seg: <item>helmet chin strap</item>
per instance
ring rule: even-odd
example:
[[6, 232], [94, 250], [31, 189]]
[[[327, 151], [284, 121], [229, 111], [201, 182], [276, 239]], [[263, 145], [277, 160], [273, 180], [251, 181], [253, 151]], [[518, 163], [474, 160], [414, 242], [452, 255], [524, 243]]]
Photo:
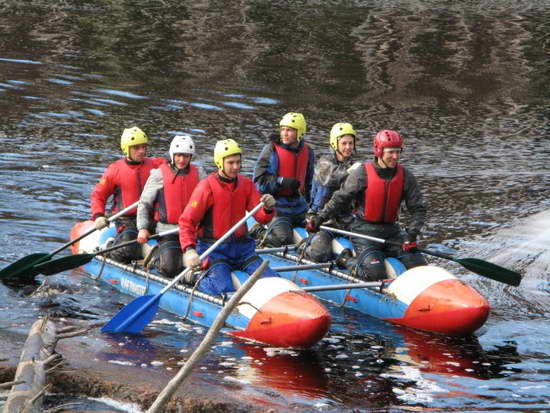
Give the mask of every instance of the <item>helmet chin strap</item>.
[[231, 179], [225, 172], [224, 168], [220, 169], [218, 169], [218, 171], [219, 175], [223, 177], [225, 179], [229, 180]]
[[[377, 160], [378, 165], [383, 167], [384, 168], [390, 169], [390, 168], [384, 161], [382, 157], [378, 157]], [[379, 164], [383, 164], [383, 166], [381, 165]]]
[[218, 174], [223, 178], [229, 181], [233, 181], [236, 180], [237, 177], [232, 178], [227, 175], [224, 169], [218, 169]]
[[346, 157], [343, 153], [338, 150], [335, 151], [335, 152], [340, 155], [341, 159], [342, 158], [341, 162], [346, 161], [351, 157], [351, 155]]
[[126, 158], [127, 162], [130, 164], [135, 165], [140, 164], [143, 162], [133, 160], [129, 154]]

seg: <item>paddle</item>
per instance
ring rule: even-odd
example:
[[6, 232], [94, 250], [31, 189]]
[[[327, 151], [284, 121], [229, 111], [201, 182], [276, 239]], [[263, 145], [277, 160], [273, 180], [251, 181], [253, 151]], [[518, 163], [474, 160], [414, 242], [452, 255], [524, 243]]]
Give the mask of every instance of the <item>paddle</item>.
[[[521, 275], [516, 272], [486, 261], [476, 258], [466, 258], [458, 259], [446, 254], [419, 248], [415, 249], [421, 253], [456, 262], [471, 271], [485, 277], [514, 286], [518, 286], [521, 281]], [[403, 244], [396, 242], [361, 234], [338, 229], [326, 226], [320, 226], [321, 229], [353, 237], [361, 238], [384, 244], [400, 246]]]
[[[49, 260], [60, 251], [74, 244], [97, 230], [95, 227], [71, 241], [63, 245], [49, 254], [45, 253], [36, 253], [28, 255], [0, 270], [0, 278], [5, 277], [7, 278], [16, 276], [28, 271], [27, 277], [31, 278], [40, 273], [32, 267]], [[136, 201], [135, 203], [125, 208], [109, 218], [108, 221], [110, 222], [124, 214], [137, 206], [140, 201]]]
[[[159, 302], [163, 294], [180, 281], [192, 268], [187, 268], [178, 275], [157, 294], [153, 295], [140, 296], [132, 301], [123, 308], [102, 328], [102, 332], [121, 333], [121, 332], [132, 333], [140, 333], [155, 316], [159, 306]], [[219, 239], [200, 255], [199, 259], [202, 260], [206, 257], [232, 234], [263, 206], [261, 202], [250, 211], [227, 232]]]
[[[46, 275], [51, 275], [68, 270], [79, 267], [86, 264], [96, 256], [130, 245], [137, 242], [137, 239], [133, 239], [93, 253], [85, 253], [64, 257], [59, 259], [38, 264], [34, 268], [40, 273]], [[177, 233], [180, 229], [177, 228], [165, 231], [151, 236], [149, 240], [157, 239], [169, 235]]]

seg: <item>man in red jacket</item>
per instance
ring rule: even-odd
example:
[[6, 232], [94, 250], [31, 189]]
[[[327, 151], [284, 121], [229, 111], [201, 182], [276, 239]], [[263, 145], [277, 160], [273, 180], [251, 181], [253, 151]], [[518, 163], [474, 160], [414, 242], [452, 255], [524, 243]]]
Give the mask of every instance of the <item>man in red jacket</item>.
[[[114, 162], [106, 168], [100, 180], [94, 188], [91, 194], [91, 207], [92, 219], [96, 228], [101, 229], [107, 226], [108, 222], [105, 216], [107, 200], [112, 196], [112, 203], [111, 212], [114, 213], [131, 205], [139, 200], [142, 191], [151, 171], [167, 161], [162, 158], [146, 158], [147, 153], [148, 139], [147, 135], [138, 127], [132, 127], [124, 130], [121, 137], [121, 148], [125, 157]], [[138, 232], [136, 226], [136, 208], [116, 220], [117, 234], [114, 244], [136, 239]], [[110, 252], [109, 257], [120, 262], [127, 263], [140, 257], [141, 249], [136, 243]]]
[[[240, 175], [242, 150], [236, 141], [232, 139], [217, 141], [214, 152], [214, 160], [218, 170], [199, 183], [193, 192], [188, 204], [179, 219], [179, 229], [180, 242], [184, 256], [184, 265], [189, 268], [199, 266], [199, 256], [220, 238], [261, 201], [265, 204], [254, 216], [259, 223], [267, 224], [275, 214], [275, 200], [271, 194], [260, 195], [252, 180]], [[199, 290], [214, 295], [235, 291], [231, 275], [232, 270], [241, 270], [251, 275], [263, 261], [255, 252], [256, 243], [248, 234], [245, 223], [225, 241], [209, 254], [207, 273], [199, 285]], [[266, 277], [279, 275], [268, 267], [262, 276]]]

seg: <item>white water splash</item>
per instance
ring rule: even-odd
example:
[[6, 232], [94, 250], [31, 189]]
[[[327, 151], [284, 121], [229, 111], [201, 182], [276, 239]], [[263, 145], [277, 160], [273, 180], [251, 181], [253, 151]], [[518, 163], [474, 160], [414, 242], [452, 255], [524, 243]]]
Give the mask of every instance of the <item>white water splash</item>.
[[114, 364], [126, 366], [134, 366], [135, 364], [131, 362], [127, 361], [111, 360], [107, 361], [112, 364]]
[[89, 399], [111, 406], [116, 409], [122, 411], [129, 413], [143, 413], [143, 410], [140, 409], [140, 407], [134, 404], [118, 402], [118, 401], [107, 398], [89, 398]]

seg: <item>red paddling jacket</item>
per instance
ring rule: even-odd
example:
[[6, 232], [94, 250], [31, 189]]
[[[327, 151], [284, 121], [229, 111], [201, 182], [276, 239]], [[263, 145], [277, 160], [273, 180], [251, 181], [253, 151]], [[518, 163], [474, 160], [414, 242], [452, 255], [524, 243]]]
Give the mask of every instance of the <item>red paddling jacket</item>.
[[189, 200], [193, 191], [199, 182], [199, 175], [198, 170], [194, 165], [190, 164], [188, 173], [185, 175], [177, 175], [172, 167], [168, 164], [162, 164], [159, 169], [162, 174], [163, 180], [163, 187], [158, 196], [158, 200], [155, 206], [155, 213], [154, 217], [155, 221], [170, 224], [178, 224], [178, 220]]
[[367, 176], [368, 187], [364, 191], [364, 218], [367, 222], [374, 223], [389, 223], [396, 222], [398, 218], [399, 208], [401, 203], [404, 183], [404, 169], [399, 163], [395, 174], [390, 180], [381, 178], [377, 173], [373, 162], [365, 162], [365, 172]]
[[[298, 152], [294, 152], [274, 142], [274, 147], [279, 158], [277, 175], [280, 177], [294, 178], [300, 181], [300, 185], [299, 190], [301, 194], [305, 193], [306, 181], [306, 176], [309, 159], [309, 147], [306, 145], [302, 145]], [[293, 196], [293, 191], [288, 188], [280, 188], [275, 195], [279, 196]]]
[[[113, 202], [112, 212], [114, 213], [138, 201], [144, 186], [149, 176], [151, 170], [157, 168], [167, 161], [162, 158], [146, 158], [140, 163], [133, 163], [124, 158], [113, 163], [107, 167], [98, 183], [94, 188], [91, 194], [91, 202], [92, 220], [95, 220], [98, 216], [105, 215], [105, 210], [107, 201], [112, 194]], [[125, 214], [125, 216], [135, 216], [136, 210], [135, 208]]]
[[[246, 212], [253, 209], [260, 201], [260, 195], [253, 182], [249, 178], [239, 175], [236, 180], [231, 181], [221, 177], [215, 172], [199, 183], [193, 192], [190, 200], [179, 219], [179, 232], [180, 242], [183, 252], [188, 247], [195, 247], [197, 236], [207, 242], [213, 242], [220, 238], [240, 220], [245, 216]], [[261, 224], [267, 224], [275, 214], [274, 209], [268, 214], [263, 207], [253, 216]], [[233, 233], [234, 238], [241, 238], [247, 235], [246, 223], [244, 224]]]

